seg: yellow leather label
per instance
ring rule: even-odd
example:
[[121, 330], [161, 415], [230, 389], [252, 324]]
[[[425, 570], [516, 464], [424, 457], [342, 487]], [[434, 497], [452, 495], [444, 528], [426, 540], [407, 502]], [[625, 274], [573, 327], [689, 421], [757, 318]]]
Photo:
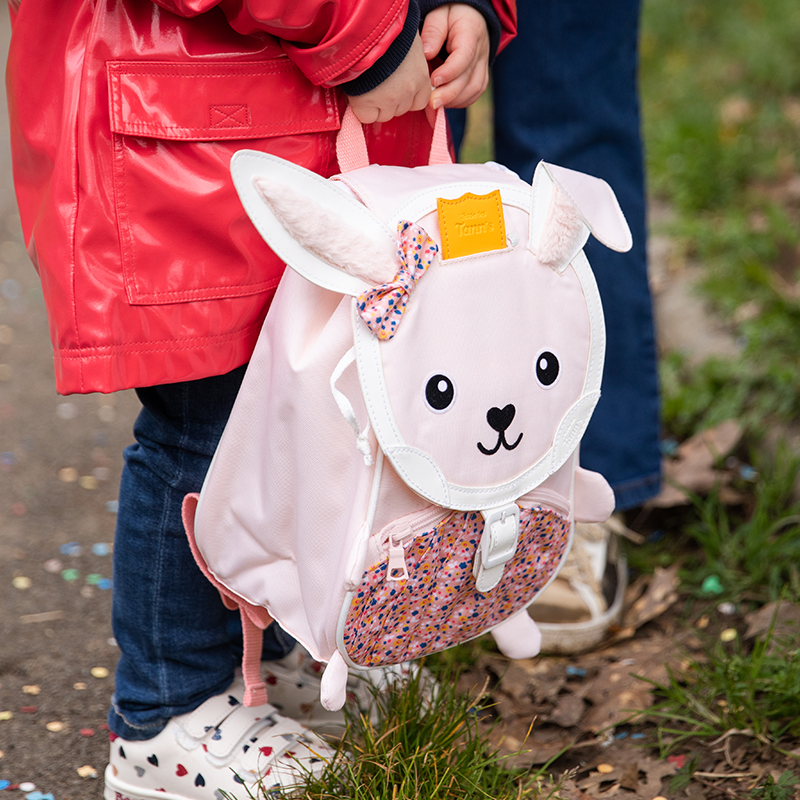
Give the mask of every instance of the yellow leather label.
[[442, 255], [444, 259], [451, 259], [483, 252], [506, 248], [506, 237], [501, 196], [499, 189], [488, 194], [480, 196], [468, 193], [455, 200], [437, 198], [438, 215], [442, 242]]

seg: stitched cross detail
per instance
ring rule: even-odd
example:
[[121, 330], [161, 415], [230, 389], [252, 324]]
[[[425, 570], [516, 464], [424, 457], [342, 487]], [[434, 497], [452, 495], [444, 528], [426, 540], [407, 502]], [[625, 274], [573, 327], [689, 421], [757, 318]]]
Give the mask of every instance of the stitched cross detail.
[[250, 116], [248, 106], [244, 104], [238, 104], [234, 105], [214, 105], [210, 106], [210, 127], [215, 128], [242, 128], [250, 126]]

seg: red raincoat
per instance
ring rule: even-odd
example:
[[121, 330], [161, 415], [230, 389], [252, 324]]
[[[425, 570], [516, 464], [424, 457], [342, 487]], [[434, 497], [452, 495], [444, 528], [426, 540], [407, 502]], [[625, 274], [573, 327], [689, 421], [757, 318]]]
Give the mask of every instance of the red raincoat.
[[[380, 57], [404, 25], [407, 0], [124, 0], [10, 0], [13, 30], [7, 73], [15, 183], [26, 244], [41, 278], [54, 350], [57, 390], [64, 393], [114, 390], [194, 379], [227, 372], [247, 361], [284, 266], [259, 237], [241, 208], [227, 169], [232, 154], [240, 148], [260, 149], [281, 156], [327, 177], [338, 171], [334, 140], [346, 99], [335, 85], [357, 77]], [[368, 145], [373, 162], [411, 166], [426, 162], [431, 135], [424, 113], [417, 113], [370, 127]], [[495, 0], [506, 40], [515, 32], [514, 0]]]

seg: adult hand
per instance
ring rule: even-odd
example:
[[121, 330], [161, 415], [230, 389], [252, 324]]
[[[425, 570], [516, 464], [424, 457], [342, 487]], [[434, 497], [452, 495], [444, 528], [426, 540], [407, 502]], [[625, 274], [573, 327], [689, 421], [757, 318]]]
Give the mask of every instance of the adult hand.
[[434, 87], [430, 97], [430, 104], [435, 109], [441, 106], [456, 108], [466, 107], [476, 101], [488, 86], [490, 45], [488, 29], [483, 15], [474, 7], [459, 3], [452, 3], [437, 8], [426, 15], [421, 35], [425, 56], [428, 60], [433, 59], [446, 43], [448, 54], [447, 60], [431, 74], [431, 82]]

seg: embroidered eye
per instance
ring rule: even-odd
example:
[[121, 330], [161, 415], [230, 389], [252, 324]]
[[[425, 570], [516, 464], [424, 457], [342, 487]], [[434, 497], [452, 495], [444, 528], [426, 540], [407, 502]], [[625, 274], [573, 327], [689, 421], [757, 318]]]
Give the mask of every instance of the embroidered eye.
[[558, 358], [550, 351], [543, 351], [537, 356], [535, 370], [538, 382], [544, 387], [550, 387], [555, 383], [559, 375], [560, 368]]
[[447, 410], [452, 404], [455, 398], [455, 385], [446, 375], [440, 374], [434, 374], [427, 382], [425, 389], [425, 399], [428, 406], [431, 410], [437, 413], [441, 413]]

